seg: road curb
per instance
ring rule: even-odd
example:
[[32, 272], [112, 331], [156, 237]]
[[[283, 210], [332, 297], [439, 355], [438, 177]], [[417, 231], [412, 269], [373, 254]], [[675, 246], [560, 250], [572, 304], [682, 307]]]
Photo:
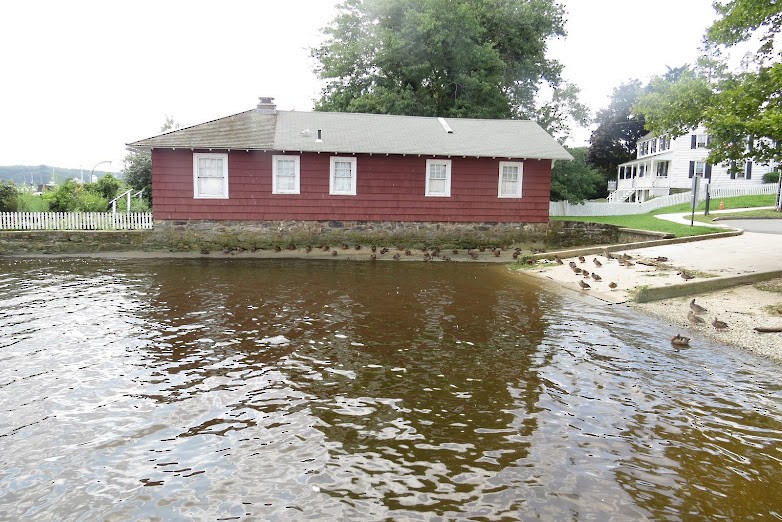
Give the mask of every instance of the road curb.
[[637, 287], [631, 294], [631, 298], [634, 302], [643, 303], [665, 299], [705, 293], [741, 285], [755, 283], [775, 278], [782, 277], [782, 270], [760, 272], [743, 275], [703, 279], [675, 285], [659, 287]]

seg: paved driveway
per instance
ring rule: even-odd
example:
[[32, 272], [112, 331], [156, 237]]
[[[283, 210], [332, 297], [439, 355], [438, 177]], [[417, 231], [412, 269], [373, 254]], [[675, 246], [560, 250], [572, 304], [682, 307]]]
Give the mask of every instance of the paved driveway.
[[733, 228], [741, 229], [747, 232], [751, 232], [767, 234], [782, 234], [782, 219], [740, 219], [722, 220], [722, 219], [717, 222], [722, 225], [726, 225]]

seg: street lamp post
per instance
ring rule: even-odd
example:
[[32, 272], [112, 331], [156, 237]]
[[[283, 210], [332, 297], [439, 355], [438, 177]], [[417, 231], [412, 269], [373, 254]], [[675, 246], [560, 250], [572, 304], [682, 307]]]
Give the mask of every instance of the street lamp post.
[[104, 163], [108, 163], [110, 164], [113, 162], [110, 160], [105, 160], [96, 164], [92, 169], [90, 175], [89, 182], [92, 182], [92, 178], [95, 170], [98, 166]]

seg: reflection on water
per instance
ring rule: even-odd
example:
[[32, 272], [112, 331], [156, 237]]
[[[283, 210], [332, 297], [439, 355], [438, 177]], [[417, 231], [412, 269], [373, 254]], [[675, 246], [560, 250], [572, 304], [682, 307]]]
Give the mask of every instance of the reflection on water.
[[454, 264], [217, 260], [73, 261], [0, 260], [0, 519], [126, 520], [301, 519], [583, 519], [781, 519], [782, 390], [778, 365], [702, 340], [685, 350], [671, 350], [668, 327], [622, 308], [610, 308], [549, 293], [500, 267]]

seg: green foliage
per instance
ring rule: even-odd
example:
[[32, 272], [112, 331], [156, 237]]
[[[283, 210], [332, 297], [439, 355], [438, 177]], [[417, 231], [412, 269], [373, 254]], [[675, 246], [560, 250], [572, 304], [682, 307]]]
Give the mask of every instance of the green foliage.
[[76, 205], [76, 210], [83, 212], [105, 212], [108, 208], [108, 201], [102, 195], [82, 190], [77, 194]]
[[120, 187], [122, 186], [121, 181], [110, 174], [100, 177], [96, 182], [85, 185], [85, 189], [91, 192], [101, 195], [104, 199], [109, 200], [113, 199], [119, 192]]
[[45, 212], [49, 211], [49, 205], [42, 195], [37, 195], [27, 192], [21, 192], [17, 198], [17, 212]]
[[562, 161], [556, 162], [551, 174], [551, 201], [567, 200], [572, 203], [579, 203], [592, 198], [601, 190], [605, 181], [600, 172], [586, 164], [587, 151], [586, 146], [572, 149], [568, 149], [574, 159], [573, 161]]
[[[722, 17], [709, 28], [706, 35], [707, 55], [701, 59], [698, 67], [675, 79], [655, 78], [652, 83], [656, 91], [640, 98], [635, 109], [646, 117], [648, 129], [658, 134], [668, 132], [681, 136], [703, 123], [711, 137], [711, 151], [708, 161], [715, 164], [736, 160], [750, 160], [763, 163], [782, 160], [782, 97], [779, 93], [782, 82], [782, 66], [779, 62], [780, 53], [774, 51], [774, 41], [782, 22], [782, 3], [759, 0], [734, 0], [726, 2], [716, 2], [715, 6]], [[721, 47], [749, 40], [755, 35], [759, 36], [759, 47], [754, 56], [754, 62], [738, 72], [728, 72], [726, 59], [722, 57]]]
[[54, 212], [69, 212], [77, 210], [77, 191], [81, 189], [78, 184], [72, 180], [68, 180], [60, 185], [54, 190], [43, 194], [44, 199], [47, 203], [50, 210]]
[[142, 196], [152, 204], [152, 169], [151, 154], [140, 151], [131, 151], [125, 156], [124, 163], [124, 181], [135, 191], [142, 191]]
[[18, 190], [15, 184], [9, 181], [0, 182], [0, 212], [13, 212], [17, 211]]
[[768, 172], [763, 175], [762, 179], [763, 183], [776, 183], [779, 181], [780, 175], [780, 171], [778, 170], [774, 170]]
[[597, 126], [590, 138], [590, 145], [586, 159], [589, 164], [599, 170], [605, 182], [599, 189], [598, 193], [601, 197], [607, 195], [607, 180], [616, 178], [616, 170], [618, 165], [634, 158], [636, 154], [636, 143], [646, 132], [644, 128], [644, 118], [633, 113], [633, 107], [643, 90], [640, 81], [633, 80], [614, 88], [609, 106], [598, 112], [596, 118]]
[[643, 230], [675, 234], [676, 237], [681, 237], [717, 233], [725, 230], [716, 227], [698, 226], [691, 226], [661, 219], [649, 214], [641, 214], [639, 215], [615, 216], [566, 217], [550, 217], [554, 220], [576, 221], [611, 224], [622, 227]]
[[[319, 64], [317, 72], [327, 82], [315, 110], [454, 117], [503, 118], [528, 118], [537, 120], [549, 131], [562, 135], [568, 131], [567, 119], [585, 120], [586, 108], [577, 102], [578, 89], [561, 80], [561, 65], [545, 56], [547, 39], [564, 36], [563, 8], [553, 0], [347, 0], [338, 6], [338, 15], [324, 30], [327, 40], [311, 52]], [[542, 100], [543, 90], [552, 93], [549, 99]]]

